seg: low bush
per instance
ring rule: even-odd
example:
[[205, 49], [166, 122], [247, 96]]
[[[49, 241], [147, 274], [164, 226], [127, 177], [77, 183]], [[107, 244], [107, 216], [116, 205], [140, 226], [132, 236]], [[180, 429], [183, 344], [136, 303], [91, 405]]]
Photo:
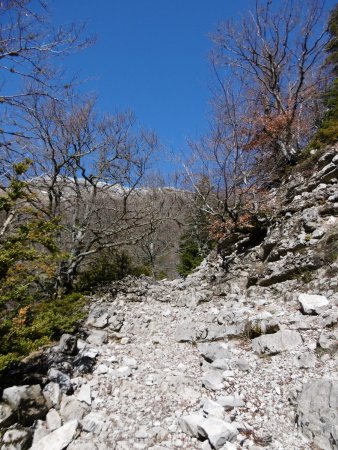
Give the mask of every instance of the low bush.
[[60, 337], [64, 333], [73, 333], [77, 328], [85, 315], [85, 308], [86, 300], [82, 294], [74, 293], [59, 299], [52, 301], [44, 301], [21, 308], [15, 313], [4, 319], [0, 323], [0, 373], [14, 363], [19, 361], [33, 351], [44, 345], [49, 344]]

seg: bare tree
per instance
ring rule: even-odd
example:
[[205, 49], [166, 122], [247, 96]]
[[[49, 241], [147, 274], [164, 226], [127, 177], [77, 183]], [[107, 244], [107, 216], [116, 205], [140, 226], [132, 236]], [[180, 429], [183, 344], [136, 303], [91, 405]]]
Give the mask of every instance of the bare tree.
[[31, 191], [32, 203], [48, 219], [60, 219], [59, 245], [67, 254], [61, 262], [58, 283], [64, 289], [70, 289], [81, 263], [84, 259], [106, 247], [119, 247], [138, 241], [149, 216], [148, 205], [140, 203], [141, 192], [138, 188], [147, 168], [151, 155], [158, 145], [155, 134], [135, 129], [135, 119], [131, 113], [126, 113], [100, 117], [94, 112], [94, 100], [89, 100], [79, 103], [71, 100], [68, 108], [59, 102], [52, 100], [43, 101], [37, 96], [31, 104], [25, 126], [30, 133], [31, 139], [21, 139], [20, 147], [33, 163], [28, 184]]
[[247, 14], [239, 21], [226, 21], [220, 25], [214, 37], [215, 47], [212, 57], [212, 63], [219, 81], [223, 83], [226, 78], [234, 78], [241, 81], [243, 86], [242, 99], [247, 102], [250, 113], [247, 120], [255, 131], [246, 147], [272, 152], [277, 159], [281, 156], [288, 163], [296, 159], [302, 144], [308, 140], [318, 118], [316, 102], [319, 89], [324, 81], [320, 68], [323, 58], [323, 53], [327, 40], [327, 35], [323, 12], [324, 0], [310, 0], [306, 1], [290, 0], [279, 2], [268, 0], [256, 0], [255, 9]]
[[244, 213], [253, 213], [258, 207], [257, 192], [262, 189], [267, 180], [263, 175], [258, 178], [256, 169], [260, 153], [253, 151], [249, 152], [245, 150], [253, 135], [254, 131], [247, 121], [249, 105], [241, 100], [243, 86], [239, 84], [234, 87], [230, 81], [226, 85], [222, 82], [222, 91], [214, 99], [213, 121], [210, 126], [210, 132], [198, 142], [191, 142], [194, 163], [190, 162], [185, 168], [188, 177], [197, 195], [196, 200], [202, 210], [217, 221], [225, 222], [230, 221], [237, 225]]
[[62, 82], [61, 70], [56, 68], [55, 61], [62, 62], [61, 58], [92, 43], [93, 39], [87, 38], [82, 39], [83, 25], [73, 24], [67, 27], [54, 28], [49, 19], [46, 3], [42, 0], [2, 0], [0, 4], [0, 72], [2, 81], [0, 87], [0, 131], [1, 145], [9, 146], [16, 135], [21, 135], [20, 120], [17, 116], [13, 117], [18, 111], [28, 107], [27, 100], [34, 96], [48, 96], [54, 98], [63, 98], [69, 85], [69, 81]]
[[188, 201], [189, 193], [172, 188], [156, 185], [145, 190], [143, 199], [144, 203], [150, 206], [146, 209], [149, 211], [148, 222], [144, 228], [144, 234], [142, 238], [133, 249], [135, 255], [140, 262], [150, 269], [151, 275], [156, 278], [163, 276], [174, 278], [177, 274], [176, 267], [178, 262], [177, 260], [179, 239], [186, 223], [188, 215]]

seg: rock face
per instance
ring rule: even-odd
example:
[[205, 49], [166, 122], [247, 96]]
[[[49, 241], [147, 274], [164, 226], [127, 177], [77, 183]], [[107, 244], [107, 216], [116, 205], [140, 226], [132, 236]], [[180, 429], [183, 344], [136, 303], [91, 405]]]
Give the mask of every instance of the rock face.
[[326, 380], [324, 379], [311, 381], [304, 385], [302, 392], [300, 396], [297, 411], [298, 419], [298, 423], [304, 434], [310, 439], [321, 449], [338, 448], [338, 380]]
[[281, 203], [279, 214], [251, 248], [238, 245], [240, 236], [232, 236], [230, 256], [223, 247], [223, 256], [212, 254], [186, 280], [156, 281], [146, 277], [135, 279], [130, 277], [105, 287], [91, 297], [88, 314], [79, 337], [64, 335], [58, 345], [44, 351], [45, 370], [33, 384], [26, 383], [3, 390], [0, 405], [0, 450], [40, 449], [64, 450], [159, 450], [172, 449], [195, 450], [228, 450], [251, 449], [286, 450], [337, 449], [338, 311], [338, 212], [337, 151], [337, 147], [320, 159], [317, 169], [310, 178], [295, 177], [278, 191], [270, 193]]

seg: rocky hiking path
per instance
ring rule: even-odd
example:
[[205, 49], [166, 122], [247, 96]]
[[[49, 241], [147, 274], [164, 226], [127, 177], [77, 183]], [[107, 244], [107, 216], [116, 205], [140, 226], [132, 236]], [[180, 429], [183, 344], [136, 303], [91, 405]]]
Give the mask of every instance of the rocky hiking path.
[[320, 157], [312, 174], [307, 178], [297, 173], [278, 189], [271, 191], [271, 202], [279, 204], [277, 215], [253, 241], [237, 232], [223, 239], [223, 259], [212, 253], [187, 280], [157, 281], [146, 278], [129, 278], [105, 287], [90, 298], [88, 317], [77, 336], [63, 335], [59, 344], [45, 350], [23, 366], [18, 378], [9, 379], [5, 390], [0, 385], [0, 450], [98, 450], [233, 449], [338, 450], [338, 147], [333, 147]]
[[17, 412], [24, 427], [13, 424], [3, 435], [1, 449], [67, 450], [200, 449], [328, 449], [337, 448], [338, 427], [337, 332], [331, 326], [338, 318], [337, 295], [332, 292], [327, 297], [294, 292], [285, 307], [285, 286], [279, 290], [256, 286], [243, 290], [245, 272], [226, 283], [221, 282], [224, 276], [215, 265], [205, 262], [197, 272], [185, 280], [155, 282], [148, 279], [129, 279], [115, 285], [103, 294], [93, 297], [81, 340], [69, 335], [63, 336], [59, 345], [49, 349], [50, 369], [42, 385], [11, 387], [4, 390], [0, 411], [0, 424], [8, 426]]

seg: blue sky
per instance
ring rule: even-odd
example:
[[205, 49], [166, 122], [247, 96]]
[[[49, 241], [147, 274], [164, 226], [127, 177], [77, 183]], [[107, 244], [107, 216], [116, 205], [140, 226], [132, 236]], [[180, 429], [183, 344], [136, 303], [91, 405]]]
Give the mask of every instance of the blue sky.
[[[98, 107], [103, 111], [113, 112], [117, 109], [132, 109], [140, 122], [146, 127], [155, 130], [164, 145], [176, 151], [186, 148], [186, 140], [189, 136], [196, 137], [206, 130], [209, 94], [208, 84], [210, 77], [207, 60], [207, 56], [211, 46], [209, 35], [215, 28], [218, 22], [231, 17], [236, 18], [254, 5], [254, 0], [63, 0], [55, 0], [51, 2], [52, 15], [58, 23], [68, 23], [74, 21], [86, 21], [88, 32], [97, 35], [97, 42], [95, 46], [67, 60], [67, 65], [83, 79], [89, 78], [82, 88], [88, 92], [95, 92], [99, 97]], [[332, 0], [327, 1], [329, 9], [336, 3]]]
[[68, 59], [66, 63], [84, 79], [88, 77], [93, 78], [84, 84], [83, 90], [96, 92], [99, 97], [99, 108], [112, 113], [117, 109], [132, 109], [141, 123], [157, 132], [164, 145], [178, 149], [185, 146], [186, 138], [200, 133], [206, 125], [209, 94], [208, 89], [209, 76], [207, 58], [210, 45], [208, 34], [212, 32], [220, 19], [238, 14], [250, 4], [252, 0], [235, 2], [224, 0], [95, 0], [58, 0], [53, 3], [52, 13], [59, 23], [82, 20], [86, 21], [88, 31], [97, 35], [97, 41], [94, 47]]

